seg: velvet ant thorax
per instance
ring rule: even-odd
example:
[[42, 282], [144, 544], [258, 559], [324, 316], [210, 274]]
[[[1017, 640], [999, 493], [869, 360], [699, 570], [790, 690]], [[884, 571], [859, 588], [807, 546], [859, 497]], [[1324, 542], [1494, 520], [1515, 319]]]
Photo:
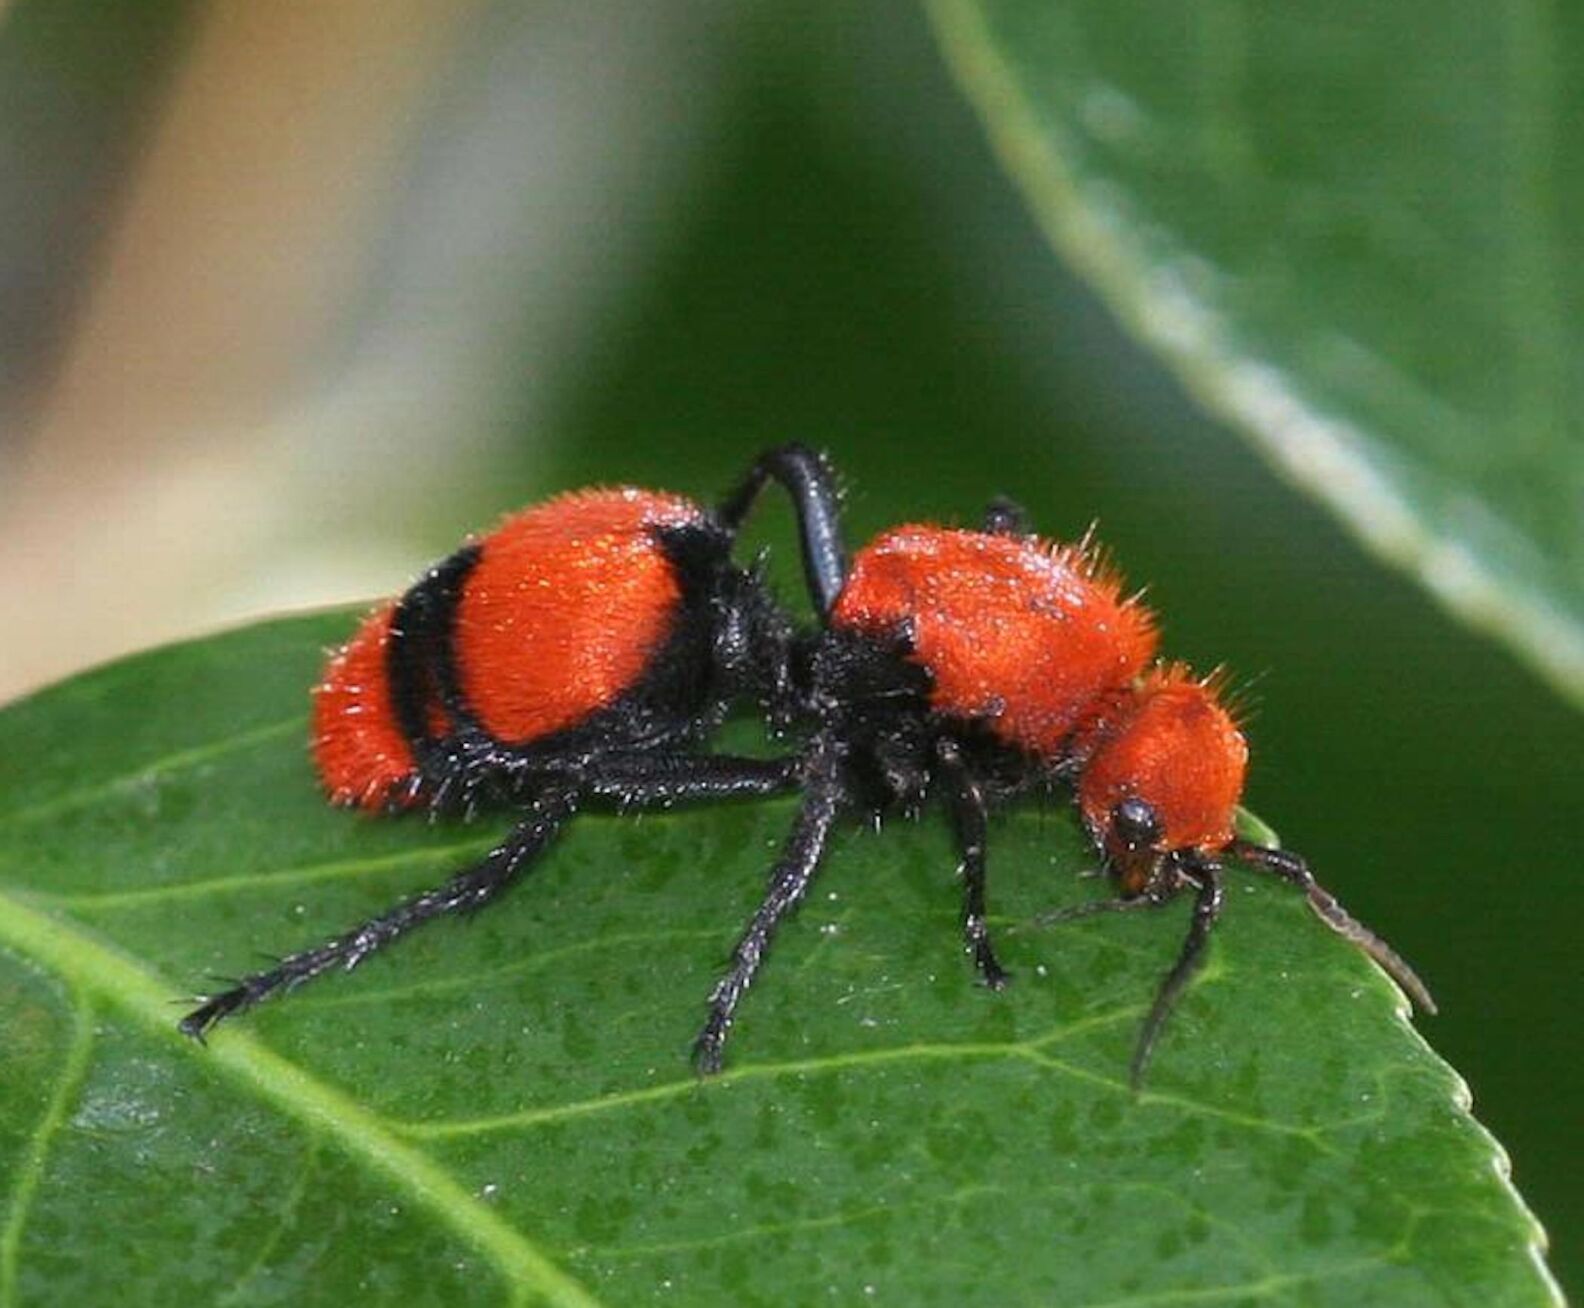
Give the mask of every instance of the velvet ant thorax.
[[1003, 534], [910, 524], [887, 531], [856, 553], [848, 580], [831, 614], [831, 626], [875, 634], [905, 632], [908, 658], [929, 673], [931, 706], [942, 715], [983, 722], [1001, 741], [1047, 759], [1057, 758], [1099, 697], [1139, 675], [1155, 652], [1157, 636], [1152, 614], [1134, 598], [1123, 598], [1121, 579], [1085, 546], [1068, 546], [1021, 534]]
[[[1323, 890], [1298, 856], [1237, 840], [1232, 827], [1248, 764], [1248, 748], [1217, 677], [1198, 678], [1181, 663], [1157, 663], [1155, 618], [1085, 540], [1066, 546], [1033, 535], [1011, 500], [992, 500], [977, 531], [913, 523], [884, 532], [847, 561], [834, 476], [821, 455], [795, 444], [767, 451], [714, 510], [669, 493], [627, 488], [575, 491], [514, 514], [430, 569], [404, 593], [367, 616], [329, 661], [313, 696], [313, 757], [330, 800], [371, 810], [423, 809], [466, 816], [482, 803], [507, 806], [518, 824], [492, 852], [438, 886], [208, 998], [181, 1023], [195, 1037], [233, 1013], [327, 971], [349, 968], [425, 921], [490, 904], [534, 864], [580, 810], [603, 804], [624, 810], [798, 791], [801, 805], [763, 895], [713, 992], [694, 1053], [701, 1073], [718, 1069], [735, 1015], [783, 922], [805, 897], [842, 819], [945, 805], [961, 857], [963, 943], [987, 988], [1008, 983], [987, 927], [989, 812], [1024, 795], [1057, 792], [1071, 796], [1117, 893], [1050, 916], [1056, 920], [1194, 896], [1193, 921], [1145, 1019], [1131, 1069], [1136, 1084], [1169, 1012], [1196, 969], [1223, 904], [1223, 861], [1232, 857], [1292, 882], [1324, 923], [1379, 962], [1428, 1011], [1432, 1000], [1406, 963]], [[737, 531], [764, 487], [774, 480], [792, 496], [815, 625], [798, 631], [754, 569], [734, 560]], [[791, 734], [783, 757], [738, 757], [711, 751], [712, 736], [731, 706], [750, 703]]]

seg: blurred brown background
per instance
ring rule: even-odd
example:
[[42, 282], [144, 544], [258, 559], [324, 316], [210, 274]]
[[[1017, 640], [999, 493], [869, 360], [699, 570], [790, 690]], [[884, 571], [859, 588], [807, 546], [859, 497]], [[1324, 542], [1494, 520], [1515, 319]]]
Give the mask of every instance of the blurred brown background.
[[420, 522], [503, 456], [527, 463], [524, 437], [576, 368], [597, 317], [675, 223], [722, 80], [721, 47], [735, 21], [723, 6], [483, 6], [463, 0], [350, 0], [330, 6], [302, 3], [122, 6], [22, 6], [12, 14], [3, 83], [6, 229], [5, 462], [0, 501], [0, 618], [28, 637], [0, 647], [0, 699], [114, 654], [260, 611], [381, 592], [422, 556]]

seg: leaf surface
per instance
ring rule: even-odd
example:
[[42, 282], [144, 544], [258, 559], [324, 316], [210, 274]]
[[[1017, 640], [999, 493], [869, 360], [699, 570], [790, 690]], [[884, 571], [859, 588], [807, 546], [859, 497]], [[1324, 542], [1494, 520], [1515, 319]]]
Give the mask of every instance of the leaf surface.
[[1093, 893], [1080, 834], [1063, 806], [1004, 814], [994, 825], [992, 900], [1014, 986], [999, 996], [974, 985], [959, 945], [952, 847], [936, 822], [849, 831], [746, 1004], [721, 1078], [700, 1084], [685, 1058], [710, 983], [756, 898], [791, 811], [787, 802], [622, 818], [585, 815], [506, 902], [468, 922], [438, 922], [347, 976], [328, 977], [219, 1029], [206, 1049], [176, 1034], [182, 994], [351, 924], [476, 857], [503, 828], [364, 819], [323, 805], [304, 751], [306, 689], [349, 614], [288, 619], [131, 659], [66, 683], [0, 713], [0, 1025], [7, 1049], [0, 1086], [0, 1303], [688, 1303], [1062, 1303], [1548, 1304], [1555, 1293], [1535, 1253], [1540, 1232], [1507, 1183], [1501, 1151], [1469, 1115], [1462, 1084], [1403, 1021], [1400, 995], [1284, 888], [1237, 871], [1211, 958], [1166, 1034], [1141, 1097], [1124, 1085], [1136, 1025], [1179, 941], [1188, 908], [1032, 930], [1034, 913]]
[[1091, 0], [929, 0], [944, 53], [1049, 238], [1203, 403], [1247, 437], [1290, 479], [1331, 508], [1373, 550], [1407, 570], [1461, 618], [1500, 637], [1576, 702], [1584, 703], [1584, 433], [1579, 376], [1581, 283], [1571, 235], [1584, 194], [1584, 137], [1574, 130], [1584, 50], [1579, 24], [1559, 9], [1468, 3], [1377, 6], [1342, 0], [1292, 7], [1209, 2], [1168, 8]]

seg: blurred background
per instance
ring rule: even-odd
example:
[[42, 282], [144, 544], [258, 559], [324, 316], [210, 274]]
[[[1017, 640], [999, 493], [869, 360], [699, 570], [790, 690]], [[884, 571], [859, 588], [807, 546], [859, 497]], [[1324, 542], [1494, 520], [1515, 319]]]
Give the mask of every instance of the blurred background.
[[[794, 438], [825, 446], [847, 476], [853, 537], [908, 516], [970, 521], [993, 492], [1017, 495], [1049, 534], [1073, 537], [1093, 520], [1133, 580], [1149, 583], [1171, 652], [1257, 681], [1251, 805], [1427, 977], [1444, 1010], [1421, 1029], [1472, 1084], [1478, 1115], [1513, 1152], [1517, 1184], [1549, 1228], [1563, 1285], [1584, 1286], [1578, 1036], [1584, 726], [1577, 711], [1501, 648], [1452, 621], [1413, 584], [1364, 553], [1331, 517], [1271, 473], [1242, 438], [1208, 418], [1052, 254], [943, 65], [924, 15], [908, 4], [513, 3], [482, 0], [14, 1], [0, 11], [0, 702], [122, 652], [272, 612], [392, 592], [467, 531], [550, 490], [620, 480], [716, 495], [762, 446]], [[762, 536], [788, 554], [784, 519], [769, 516]]]

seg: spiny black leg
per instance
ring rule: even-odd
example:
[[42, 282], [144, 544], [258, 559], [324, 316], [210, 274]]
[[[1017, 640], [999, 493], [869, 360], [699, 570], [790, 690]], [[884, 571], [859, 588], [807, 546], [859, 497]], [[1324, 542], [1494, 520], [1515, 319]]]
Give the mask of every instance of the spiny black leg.
[[1183, 874], [1196, 885], [1196, 897], [1192, 921], [1175, 964], [1162, 983], [1142, 1027], [1130, 1066], [1130, 1085], [1136, 1090], [1140, 1087], [1155, 1043], [1178, 998], [1203, 961], [1203, 952], [1212, 928], [1223, 907], [1224, 895], [1219, 868], [1212, 864], [1201, 863]]
[[720, 1071], [723, 1048], [739, 1001], [752, 983], [781, 921], [804, 897], [824, 855], [844, 798], [833, 766], [818, 769], [806, 788], [804, 801], [781, 856], [772, 873], [768, 890], [733, 952], [730, 966], [711, 992], [709, 1017], [694, 1043], [694, 1059], [699, 1072], [706, 1075]]
[[1020, 504], [1004, 496], [995, 496], [986, 508], [982, 522], [982, 530], [987, 533], [999, 535], [1028, 535], [1027, 513]]
[[611, 800], [623, 806], [660, 806], [695, 800], [767, 796], [795, 788], [801, 779], [802, 763], [797, 757], [768, 759], [716, 755], [658, 754], [637, 754], [602, 757], [575, 775], [580, 793], [591, 798]]
[[334, 967], [350, 970], [369, 955], [416, 926], [441, 915], [481, 908], [496, 898], [553, 839], [563, 821], [575, 810], [575, 797], [570, 789], [545, 792], [529, 805], [527, 814], [510, 835], [483, 860], [450, 878], [440, 886], [420, 894], [320, 946], [287, 956], [275, 968], [244, 977], [234, 988], [210, 998], [180, 1022], [180, 1031], [198, 1039], [222, 1018], [252, 1006], [282, 988], [292, 988]]
[[960, 749], [954, 740], [943, 738], [937, 745], [937, 753], [949, 790], [949, 805], [960, 852], [964, 882], [964, 907], [963, 926], [965, 943], [985, 984], [993, 990], [1003, 989], [1010, 978], [995, 956], [986, 923], [986, 807], [982, 791], [963, 761]]
[[794, 442], [764, 452], [738, 486], [717, 509], [716, 518], [729, 532], [736, 532], [768, 479], [779, 481], [792, 498], [799, 523], [804, 570], [810, 594], [821, 620], [825, 619], [846, 579], [846, 556], [840, 525], [838, 494], [832, 470], [822, 454]]
[[1288, 851], [1268, 848], [1239, 838], [1229, 845], [1226, 852], [1239, 860], [1283, 878], [1302, 888], [1313, 911], [1333, 930], [1375, 960], [1403, 989], [1421, 1011], [1434, 1015], [1438, 1010], [1427, 988], [1406, 961], [1379, 936], [1348, 913], [1332, 894], [1318, 883], [1303, 858]]

